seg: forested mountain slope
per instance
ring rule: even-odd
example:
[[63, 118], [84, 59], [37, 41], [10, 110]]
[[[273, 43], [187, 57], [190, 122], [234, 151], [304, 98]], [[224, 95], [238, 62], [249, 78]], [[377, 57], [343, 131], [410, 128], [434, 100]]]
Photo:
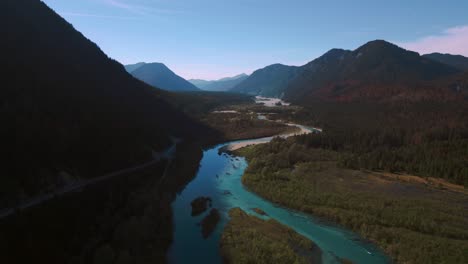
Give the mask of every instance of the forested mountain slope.
[[87, 39], [71, 25], [40, 1], [36, 0], [5, 0], [0, 3], [1, 36], [0, 51], [6, 68], [1, 73], [3, 84], [0, 90], [0, 119], [2, 123], [0, 130], [2, 150], [7, 154], [2, 161], [3, 172], [0, 178], [0, 200], [2, 205], [14, 202], [17, 196], [27, 197], [77, 178], [87, 178], [141, 163], [151, 158], [151, 150], [159, 151], [171, 144], [170, 136], [189, 139], [206, 132], [205, 128], [187, 117], [166, 102], [164, 93], [135, 79], [126, 72], [123, 66], [105, 55], [97, 45]]
[[300, 71], [300, 67], [283, 65], [281, 64], [274, 64], [255, 71], [245, 80], [234, 87], [229, 91], [248, 94], [253, 95], [259, 95], [269, 97], [282, 97], [284, 92], [288, 85], [290, 81], [296, 77]]
[[460, 70], [421, 56], [417, 53], [405, 50], [395, 45], [382, 40], [377, 40], [369, 42], [353, 51], [333, 49], [322, 56], [304, 66], [302, 73], [287, 86], [285, 98], [289, 100], [306, 104], [311, 100], [327, 100], [342, 101], [367, 100], [374, 101], [409, 100], [425, 100], [433, 98], [437, 100], [451, 100], [458, 95], [446, 87], [435, 86], [433, 81], [457, 74]]
[[451, 66], [457, 68], [461, 70], [468, 71], [468, 58], [461, 55], [444, 54], [438, 53], [430, 53], [432, 54], [427, 54], [423, 55], [423, 57], [431, 59]]

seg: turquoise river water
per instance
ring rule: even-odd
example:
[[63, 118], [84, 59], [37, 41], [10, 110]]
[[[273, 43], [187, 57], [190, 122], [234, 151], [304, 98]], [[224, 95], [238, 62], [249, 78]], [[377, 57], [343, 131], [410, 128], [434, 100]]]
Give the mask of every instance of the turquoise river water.
[[[308, 238], [322, 249], [322, 263], [339, 263], [339, 258], [344, 258], [350, 260], [354, 263], [389, 263], [389, 259], [379, 250], [371, 244], [363, 241], [354, 233], [306, 214], [285, 208], [272, 203], [247, 190], [241, 183], [241, 178], [247, 166], [245, 158], [232, 156], [225, 153], [220, 153], [219, 149], [230, 143], [225, 143], [204, 151], [199, 170], [196, 176], [177, 197], [172, 205], [174, 216], [174, 240], [169, 252], [169, 263], [222, 263], [219, 248], [219, 244], [223, 229], [229, 220], [228, 214], [229, 210], [235, 207], [239, 207], [248, 213], [255, 215], [261, 218], [265, 218], [255, 213], [252, 209], [259, 208], [267, 213], [267, 218], [270, 217], [293, 229], [297, 232]], [[199, 224], [208, 211], [197, 217], [191, 217], [191, 201], [200, 196], [208, 196], [212, 198], [212, 207], [218, 209], [221, 214], [221, 219], [216, 228], [209, 238], [203, 239]], [[258, 141], [265, 142], [271, 140], [271, 137], [252, 140], [244, 140], [250, 142]]]

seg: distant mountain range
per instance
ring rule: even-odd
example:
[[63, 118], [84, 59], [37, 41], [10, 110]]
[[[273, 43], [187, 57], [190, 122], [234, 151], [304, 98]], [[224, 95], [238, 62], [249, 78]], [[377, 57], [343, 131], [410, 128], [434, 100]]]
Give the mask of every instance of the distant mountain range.
[[[426, 99], [445, 100], [466, 95], [465, 87], [456, 85], [463, 82], [465, 75], [460, 75], [463, 70], [468, 59], [464, 57], [445, 54], [432, 54], [421, 56], [417, 52], [408, 51], [388, 42], [381, 40], [376, 40], [367, 43], [353, 51], [340, 49], [332, 49], [320, 57], [302, 66], [288, 66], [280, 64], [271, 65], [256, 71], [244, 81], [234, 87], [231, 91], [249, 94], [283, 98], [290, 101], [306, 103], [312, 100], [335, 100], [339, 101], [360, 100], [419, 100]], [[459, 87], [454, 90], [449, 87]]]
[[258, 70], [254, 72], [246, 79], [231, 89], [232, 92], [236, 92], [249, 94], [254, 95], [260, 95], [270, 97], [281, 97], [290, 81], [296, 77], [300, 72], [300, 67], [283, 65], [281, 64], [274, 64]]
[[[126, 70], [135, 77], [153, 86], [170, 91], [195, 91], [200, 89], [210, 91], [227, 91], [252, 95], [283, 98], [294, 102], [314, 100], [392, 100], [404, 98], [415, 100], [432, 97], [436, 94], [442, 98], [454, 97], [450, 89], [442, 89], [441, 86], [451, 87], [465, 76], [454, 77], [464, 71], [468, 71], [468, 58], [458, 55], [434, 53], [421, 56], [418, 53], [406, 50], [383, 40], [375, 40], [367, 43], [353, 51], [340, 49], [332, 49], [316, 59], [302, 66], [291, 66], [280, 64], [274, 64], [255, 71], [249, 76], [244, 74], [212, 81], [194, 79], [187, 81], [174, 73], [163, 64], [159, 63], [139, 63], [125, 66]], [[466, 93], [463, 89], [458, 92]]]
[[154, 87], [170, 91], [174, 91], [178, 92], [183, 91], [197, 91], [201, 90], [183, 78], [179, 76], [172, 71], [165, 65], [161, 63], [145, 63], [141, 62], [139, 63], [130, 65], [126, 65], [125, 68], [128, 72], [136, 78]]
[[288, 86], [285, 96], [286, 100], [301, 101], [313, 99], [338, 100], [368, 100], [419, 99], [430, 95], [428, 86], [431, 81], [459, 73], [458, 69], [421, 56], [417, 53], [408, 51], [386, 41], [376, 40], [366, 44], [353, 51], [333, 49], [322, 56], [303, 66], [301, 75], [294, 79]]
[[468, 58], [460, 55], [443, 54], [439, 53], [430, 53], [432, 54], [427, 54], [422, 56], [451, 66], [457, 68], [461, 70], [468, 71]]
[[208, 81], [206, 80], [195, 79], [187, 80], [191, 83], [199, 88], [203, 90], [210, 91], [227, 91], [231, 89], [248, 78], [247, 74], [243, 73], [232, 77], [228, 77], [217, 80]]

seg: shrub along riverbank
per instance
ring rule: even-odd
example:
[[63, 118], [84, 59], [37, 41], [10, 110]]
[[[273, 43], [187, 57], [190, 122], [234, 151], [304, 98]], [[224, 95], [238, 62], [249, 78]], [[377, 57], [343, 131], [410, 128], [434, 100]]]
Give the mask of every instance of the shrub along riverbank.
[[408, 263], [466, 263], [468, 259], [468, 207], [468, 195], [464, 192], [457, 192], [421, 183], [410, 183], [401, 181], [396, 177], [387, 177], [377, 173], [349, 169], [339, 166], [339, 161], [348, 154], [344, 152], [340, 153], [329, 149], [315, 148], [305, 144], [301, 136], [287, 139], [276, 139], [267, 144], [244, 148], [234, 153], [247, 157], [249, 165], [242, 180], [246, 186], [263, 197], [284, 206], [325, 218], [351, 229], [380, 246], [397, 262]]
[[231, 219], [223, 232], [221, 243], [221, 252], [225, 263], [321, 263], [321, 252], [319, 248], [309, 240], [287, 227], [274, 220], [263, 220], [247, 214], [239, 208], [235, 208], [230, 210], [229, 214]]

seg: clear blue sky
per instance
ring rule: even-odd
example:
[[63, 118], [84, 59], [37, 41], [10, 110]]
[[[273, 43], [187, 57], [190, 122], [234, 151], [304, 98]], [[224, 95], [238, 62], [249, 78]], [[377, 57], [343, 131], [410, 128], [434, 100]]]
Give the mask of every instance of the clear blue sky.
[[186, 79], [195, 78], [214, 79], [238, 74], [243, 72], [250, 73], [254, 70], [275, 63], [301, 65], [319, 56], [331, 48], [353, 49], [372, 39], [384, 39], [423, 53], [435, 50], [468, 55], [468, 0], [396, 0], [392, 1], [366, 0], [356, 1], [316, 0], [44, 0], [47, 4], [71, 23], [86, 36], [99, 45], [108, 55], [124, 64], [140, 62], [162, 62]]

